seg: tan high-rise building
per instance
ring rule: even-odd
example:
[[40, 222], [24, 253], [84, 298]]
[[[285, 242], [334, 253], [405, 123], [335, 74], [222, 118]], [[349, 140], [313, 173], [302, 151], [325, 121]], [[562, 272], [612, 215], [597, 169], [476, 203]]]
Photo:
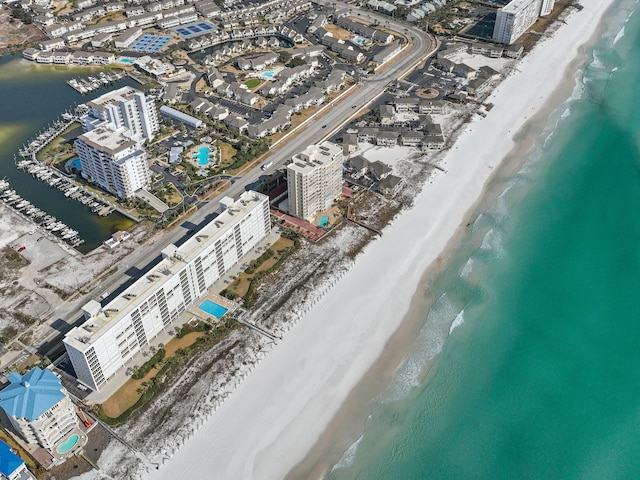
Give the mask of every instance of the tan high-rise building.
[[287, 166], [287, 173], [289, 213], [294, 216], [311, 221], [316, 213], [328, 209], [340, 194], [342, 186], [342, 166], [343, 156], [342, 147], [330, 142], [326, 141], [318, 145], [309, 146], [302, 152], [293, 157], [293, 162]]

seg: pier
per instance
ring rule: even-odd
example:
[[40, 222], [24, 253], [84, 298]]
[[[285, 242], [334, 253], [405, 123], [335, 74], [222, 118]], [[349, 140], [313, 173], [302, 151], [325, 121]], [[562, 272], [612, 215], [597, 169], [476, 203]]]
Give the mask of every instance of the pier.
[[101, 73], [97, 76], [80, 77], [68, 80], [67, 84], [79, 93], [84, 94], [102, 88], [109, 86], [125, 77], [125, 72], [118, 72], [110, 74], [106, 74], [105, 72], [99, 72]]
[[39, 132], [36, 139], [30, 140], [27, 144], [22, 146], [19, 150], [19, 155], [25, 159], [30, 158], [35, 161], [36, 155], [48, 145], [73, 123], [79, 121], [81, 116], [87, 113], [88, 109], [84, 103], [76, 107], [73, 112], [67, 112], [63, 113], [60, 119], [56, 119], [44, 132]]
[[70, 228], [62, 222], [57, 220], [55, 217], [36, 207], [27, 200], [24, 199], [11, 188], [9, 182], [5, 179], [0, 179], [0, 199], [8, 206], [48, 231], [57, 236], [62, 240], [74, 247], [81, 245], [85, 241], [79, 237], [78, 232]]
[[22, 160], [17, 163], [17, 168], [26, 171], [36, 178], [46, 183], [50, 186], [58, 189], [64, 192], [65, 196], [81, 203], [86, 206], [94, 212], [101, 216], [107, 216], [114, 210], [114, 206], [92, 192], [77, 184], [73, 179], [66, 176], [56, 168], [45, 166], [34, 160]]

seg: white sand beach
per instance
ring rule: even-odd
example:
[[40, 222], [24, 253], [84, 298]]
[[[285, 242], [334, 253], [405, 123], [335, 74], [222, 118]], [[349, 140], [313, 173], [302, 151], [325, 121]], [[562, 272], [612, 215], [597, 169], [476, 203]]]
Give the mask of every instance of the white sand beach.
[[612, 1], [584, 2], [583, 10], [574, 12], [552, 37], [544, 40], [518, 66], [517, 70], [499, 86], [488, 101], [496, 105], [487, 115], [470, 124], [440, 164], [447, 171], [436, 173], [416, 200], [414, 207], [401, 215], [356, 260], [353, 266], [257, 366], [199, 430], [157, 470], [150, 472], [146, 478], [158, 480], [205, 478], [228, 479], [281, 479], [309, 453], [352, 391], [369, 372], [407, 316], [412, 300], [425, 271], [431, 266], [446, 261], [445, 254], [453, 239], [464, 229], [472, 210], [482, 196], [486, 184], [495, 170], [515, 147], [513, 137], [537, 111], [550, 108], [548, 101], [558, 102], [557, 89], [570, 84], [565, 75], [581, 48], [598, 29], [601, 17]]

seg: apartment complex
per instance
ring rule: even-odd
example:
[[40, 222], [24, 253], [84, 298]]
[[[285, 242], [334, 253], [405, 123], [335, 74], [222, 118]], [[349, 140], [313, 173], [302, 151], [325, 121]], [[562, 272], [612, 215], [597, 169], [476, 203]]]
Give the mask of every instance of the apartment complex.
[[162, 260], [141, 278], [104, 306], [95, 301], [88, 302], [82, 309], [87, 320], [84, 324], [69, 331], [64, 340], [65, 346], [79, 380], [96, 391], [103, 385], [137, 353], [151, 342], [164, 329], [168, 327], [232, 267], [242, 260], [247, 253], [271, 232], [268, 197], [253, 191], [246, 191], [235, 201], [227, 197], [221, 203], [223, 212], [179, 247], [170, 245], [162, 251]]
[[510, 45], [514, 43], [527, 29], [533, 25], [540, 15], [542, 6], [542, 0], [514, 0], [497, 11], [496, 20], [493, 33], [493, 39], [495, 42]]
[[132, 198], [136, 191], [147, 187], [150, 180], [150, 174], [146, 156], [141, 144], [146, 140], [150, 140], [159, 127], [155, 101], [141, 92], [130, 87], [124, 87], [103, 95], [92, 101], [88, 102], [89, 112], [83, 119], [85, 134], [79, 136], [74, 143], [82, 166], [82, 176], [105, 190], [121, 198]]
[[124, 87], [105, 94], [86, 104], [90, 108], [89, 115], [83, 119], [85, 131], [89, 131], [100, 126], [107, 127], [114, 130], [124, 127], [128, 130], [131, 138], [138, 140], [151, 140], [154, 134], [159, 128], [157, 112], [155, 106], [155, 100], [142, 92], [130, 87]]
[[302, 152], [294, 156], [291, 163], [287, 166], [287, 173], [289, 213], [297, 217], [311, 220], [317, 212], [323, 211], [330, 207], [336, 198], [340, 195], [342, 186], [342, 170], [343, 152], [342, 147], [330, 142], [326, 141], [318, 145], [309, 146]]
[[36, 367], [23, 376], [15, 372], [10, 373], [8, 378], [11, 383], [0, 392], [0, 405], [12, 427], [27, 443], [38, 444], [51, 451], [71, 432], [78, 427], [78, 418], [74, 407], [66, 391], [62, 386], [59, 378], [49, 370]]
[[83, 177], [98, 185], [105, 190], [121, 198], [132, 198], [137, 190], [147, 187], [150, 181], [150, 174], [146, 154], [142, 149], [140, 142], [132, 140], [128, 135], [128, 130], [124, 127], [114, 130], [101, 126], [77, 137], [75, 145], [82, 167], [82, 173]]

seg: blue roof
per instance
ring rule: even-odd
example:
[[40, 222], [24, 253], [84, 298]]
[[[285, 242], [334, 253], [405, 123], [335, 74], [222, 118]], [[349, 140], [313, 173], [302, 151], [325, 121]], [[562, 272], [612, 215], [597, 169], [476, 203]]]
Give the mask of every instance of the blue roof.
[[9, 446], [4, 442], [0, 439], [0, 473], [7, 477], [9, 477], [17, 469], [21, 466], [24, 462], [19, 456], [12, 452]]
[[65, 397], [60, 380], [49, 370], [36, 367], [23, 376], [14, 371], [7, 377], [12, 383], [0, 392], [0, 406], [9, 415], [18, 418], [25, 418], [29, 421], [35, 420]]

